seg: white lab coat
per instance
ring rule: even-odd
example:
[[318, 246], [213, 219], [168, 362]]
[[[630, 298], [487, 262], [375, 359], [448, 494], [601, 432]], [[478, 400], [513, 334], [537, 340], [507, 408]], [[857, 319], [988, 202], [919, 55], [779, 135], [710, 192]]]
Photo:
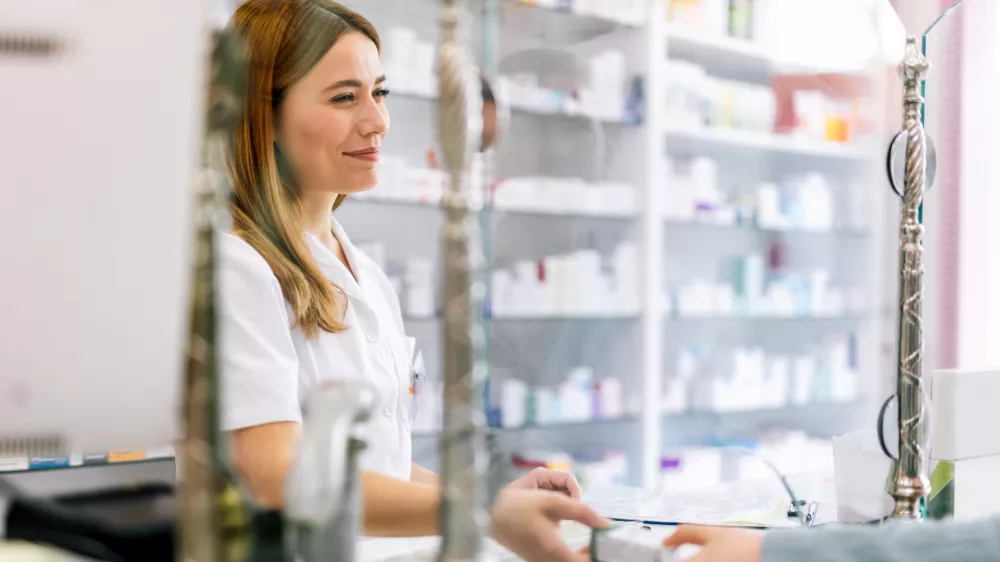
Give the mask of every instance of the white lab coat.
[[348, 301], [345, 322], [349, 329], [336, 335], [321, 331], [313, 340], [307, 340], [300, 328], [293, 328], [294, 318], [271, 269], [259, 253], [237, 236], [228, 233], [220, 237], [220, 281], [223, 403], [221, 421], [224, 432], [283, 420], [302, 423], [302, 407], [311, 389], [328, 380], [367, 382], [376, 394], [376, 409], [363, 432], [369, 443], [361, 458], [361, 468], [409, 481], [411, 469], [411, 370], [415, 341], [405, 335], [398, 300], [386, 276], [375, 263], [352, 245], [342, 227], [334, 220], [334, 231], [356, 276], [357, 281], [332, 252], [311, 235], [305, 234], [314, 257], [327, 277], [347, 293]]

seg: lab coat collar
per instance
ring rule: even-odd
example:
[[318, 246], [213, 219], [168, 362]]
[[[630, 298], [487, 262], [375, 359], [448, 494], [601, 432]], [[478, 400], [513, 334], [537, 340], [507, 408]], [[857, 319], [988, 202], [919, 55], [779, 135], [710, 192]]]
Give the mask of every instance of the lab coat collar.
[[332, 252], [310, 233], [306, 233], [307, 239], [314, 257], [326, 276], [334, 283], [350, 295], [363, 300], [363, 287], [365, 283], [365, 272], [363, 271], [354, 247], [344, 230], [336, 219], [333, 219], [333, 231], [343, 250], [351, 269], [350, 272]]

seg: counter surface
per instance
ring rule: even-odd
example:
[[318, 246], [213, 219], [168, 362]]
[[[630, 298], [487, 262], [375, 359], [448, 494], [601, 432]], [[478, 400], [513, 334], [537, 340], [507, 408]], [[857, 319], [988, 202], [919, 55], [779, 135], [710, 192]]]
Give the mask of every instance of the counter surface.
[[[626, 487], [610, 487], [585, 491], [584, 501], [606, 516], [614, 518], [710, 524], [745, 523], [769, 526], [796, 526], [795, 522], [784, 517], [781, 512], [788, 504], [787, 494], [776, 479], [732, 483], [697, 491], [672, 492], [652, 491]], [[433, 562], [440, 545], [439, 536], [408, 539], [365, 539], [358, 542], [358, 562]], [[820, 523], [836, 522], [837, 511], [833, 481], [827, 475], [810, 474], [789, 477], [789, 482], [798, 499], [820, 502], [817, 518]], [[45, 562], [74, 562], [78, 559], [47, 550], [0, 541], [0, 559], [16, 556], [18, 560]], [[590, 541], [590, 529], [576, 523], [564, 522], [559, 535], [573, 548], [581, 548]], [[484, 562], [516, 562], [517, 558], [494, 542], [487, 539]], [[666, 536], [672, 532], [672, 527], [668, 526], [653, 530]]]
[[[765, 526], [798, 526], [796, 521], [786, 519], [784, 512], [789, 504], [788, 494], [775, 478], [732, 483], [703, 490], [678, 492], [652, 491], [626, 487], [610, 487], [586, 491], [584, 501], [602, 514], [613, 518], [709, 524], [728, 524], [741, 523]], [[413, 539], [370, 539], [359, 542], [358, 562], [432, 562], [440, 545], [439, 536]], [[820, 524], [836, 522], [837, 509], [833, 479], [824, 474], [806, 474], [787, 478], [798, 499], [819, 502], [817, 520]], [[590, 529], [576, 523], [564, 522], [560, 534], [572, 548], [581, 548], [590, 541]], [[517, 558], [492, 541], [488, 541], [485, 559], [490, 562], [515, 562]], [[666, 537], [673, 531], [656, 529]]]

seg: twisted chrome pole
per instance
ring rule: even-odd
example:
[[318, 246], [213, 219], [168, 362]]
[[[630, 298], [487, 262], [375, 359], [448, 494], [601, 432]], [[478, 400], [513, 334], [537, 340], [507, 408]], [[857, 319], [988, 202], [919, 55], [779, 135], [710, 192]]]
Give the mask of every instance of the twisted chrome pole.
[[900, 242], [899, 336], [897, 386], [899, 452], [887, 490], [896, 502], [891, 517], [898, 520], [922, 520], [921, 500], [929, 488], [926, 448], [926, 414], [924, 381], [922, 372], [923, 338], [921, 313], [923, 267], [922, 260], [922, 227], [919, 214], [926, 186], [927, 142], [920, 116], [923, 99], [920, 92], [921, 85], [930, 65], [921, 52], [916, 38], [907, 38], [906, 52], [901, 71], [904, 84], [904, 127], [906, 136], [904, 181], [902, 196]]
[[464, 7], [460, 0], [443, 0], [440, 12], [441, 41], [437, 54], [439, 143], [450, 182], [444, 200], [446, 218], [443, 231], [444, 289], [444, 413], [441, 449], [442, 502], [439, 521], [443, 539], [439, 560], [450, 562], [479, 560], [483, 533], [487, 525], [483, 471], [485, 445], [482, 424], [481, 388], [486, 368], [482, 356], [485, 345], [484, 331], [478, 320], [485, 286], [476, 277], [483, 260], [475, 217], [478, 210], [470, 208], [468, 167], [473, 154], [481, 141], [482, 119], [482, 100], [463, 31]]
[[229, 227], [223, 223], [229, 190], [224, 167], [225, 146], [240, 106], [242, 86], [242, 57], [236, 38], [227, 32], [219, 31], [214, 34], [209, 67], [208, 88], [201, 170], [197, 187], [194, 215], [195, 237], [193, 280], [191, 290], [186, 370], [182, 388], [184, 433], [177, 455], [180, 471], [179, 533], [177, 551], [178, 562], [236, 562], [249, 559], [249, 511], [228, 468], [224, 442], [219, 427], [220, 392], [219, 353], [215, 236], [216, 229]]

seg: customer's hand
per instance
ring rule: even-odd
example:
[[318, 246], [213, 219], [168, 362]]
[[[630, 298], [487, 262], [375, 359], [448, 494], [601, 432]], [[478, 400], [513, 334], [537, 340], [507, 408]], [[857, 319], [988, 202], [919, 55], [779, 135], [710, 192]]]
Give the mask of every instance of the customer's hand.
[[537, 489], [558, 492], [577, 500], [581, 499], [582, 495], [580, 487], [574, 476], [568, 472], [551, 470], [543, 468], [538, 468], [533, 470], [526, 475], [510, 483], [506, 488], [514, 489], [531, 490]]
[[572, 551], [559, 535], [559, 523], [563, 520], [572, 520], [594, 528], [606, 528], [610, 523], [581, 502], [561, 494], [548, 491], [516, 489], [509, 486], [500, 492], [492, 511], [491, 531], [495, 540], [527, 562], [585, 562], [589, 560], [588, 554]]
[[760, 532], [742, 529], [684, 525], [679, 527], [674, 534], [665, 540], [664, 547], [677, 547], [688, 544], [701, 546], [700, 553], [687, 562], [760, 562], [763, 538]]

